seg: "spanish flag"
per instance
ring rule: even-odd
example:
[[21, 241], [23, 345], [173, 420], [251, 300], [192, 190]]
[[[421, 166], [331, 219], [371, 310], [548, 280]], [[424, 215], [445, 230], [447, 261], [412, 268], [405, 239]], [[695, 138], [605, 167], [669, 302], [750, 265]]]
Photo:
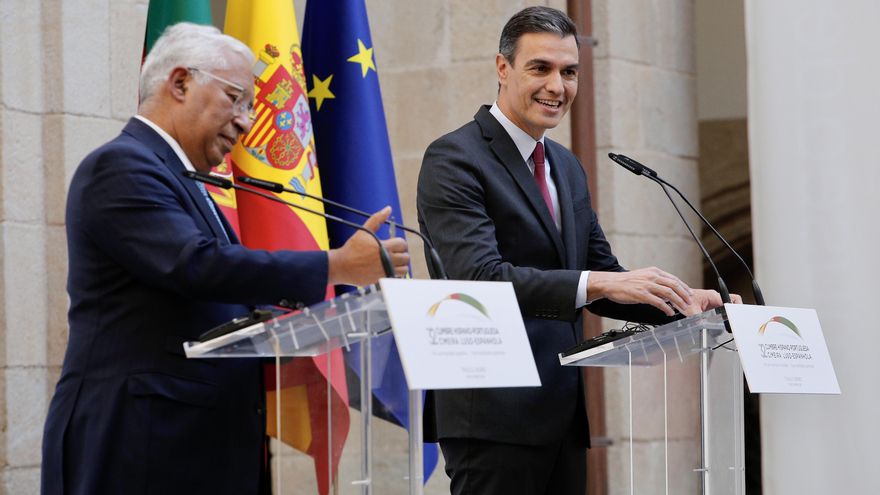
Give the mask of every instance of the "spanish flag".
[[[253, 69], [256, 119], [249, 134], [243, 137], [231, 153], [234, 174], [256, 177], [284, 184], [298, 191], [320, 196], [322, 192], [316, 155], [299, 38], [292, 0], [228, 0], [224, 31], [249, 45], [258, 58]], [[339, 461], [349, 428], [348, 394], [345, 378], [345, 366], [340, 350], [315, 357], [295, 359], [281, 369], [281, 440], [314, 458], [319, 493], [327, 494], [337, 473]], [[327, 229], [324, 218], [254, 196], [238, 195], [238, 207], [242, 243], [249, 247], [273, 250], [325, 250], [329, 247]], [[277, 436], [275, 424], [276, 385], [274, 365], [266, 369], [267, 405], [267, 428], [270, 435]], [[295, 194], [283, 193], [280, 198], [323, 212], [322, 203]], [[332, 287], [328, 287], [327, 297], [333, 297]]]

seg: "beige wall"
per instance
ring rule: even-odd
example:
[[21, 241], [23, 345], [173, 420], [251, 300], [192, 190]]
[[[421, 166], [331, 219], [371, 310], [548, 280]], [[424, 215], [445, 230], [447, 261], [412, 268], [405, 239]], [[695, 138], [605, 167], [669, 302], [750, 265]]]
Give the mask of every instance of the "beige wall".
[[742, 0], [695, 0], [695, 25], [697, 70], [699, 74], [698, 83], [698, 110], [700, 120], [745, 119], [747, 112], [746, 63], [744, 3]]
[[[791, 394], [768, 394], [761, 397], [764, 494], [775, 495], [813, 493], [880, 494], [880, 456], [876, 455], [880, 436], [880, 394], [876, 393], [880, 364], [874, 343], [877, 330], [872, 309], [877, 305], [877, 279], [880, 269], [877, 247], [880, 242], [880, 195], [876, 192], [880, 177], [877, 155], [877, 116], [880, 112], [880, 69], [876, 55], [880, 34], [875, 25], [880, 16], [880, 2], [865, 0], [844, 2], [747, 0], [745, 9], [748, 56], [750, 171], [752, 178], [756, 270], [769, 304], [816, 309], [842, 394], [838, 396], [802, 396]], [[796, 448], [808, 440], [810, 448]], [[810, 340], [811, 351], [818, 354]]]
[[[0, 4], [0, 258], [0, 422], [0, 493], [35, 493], [38, 487], [41, 431], [48, 401], [58, 375], [66, 341], [66, 251], [63, 225], [65, 188], [75, 167], [88, 151], [115, 135], [135, 109], [135, 89], [147, 7], [147, 0], [3, 0]], [[598, 168], [600, 214], [604, 227], [624, 264], [633, 267], [655, 264], [681, 274], [689, 283], [699, 280], [699, 257], [659, 190], [615, 166], [603, 156], [610, 150], [629, 153], [653, 166], [689, 194], [698, 195], [696, 167], [697, 135], [692, 1], [594, 0], [594, 30], [601, 43], [596, 49]], [[414, 190], [423, 150], [433, 139], [469, 121], [480, 103], [492, 103], [497, 91], [493, 60], [499, 31], [509, 15], [528, 4], [545, 3], [565, 9], [565, 1], [368, 0], [368, 9], [405, 220], [415, 222]], [[610, 451], [614, 462], [628, 456], [621, 443], [627, 435], [623, 421], [622, 375], [608, 376], [609, 429], [618, 442]], [[683, 413], [675, 428], [675, 458], [686, 466], [693, 459], [693, 415]], [[638, 436], [640, 455], [658, 448], [656, 424]], [[613, 493], [628, 485], [627, 474], [612, 462]], [[647, 390], [661, 382], [654, 371], [638, 376]], [[558, 141], [570, 142], [568, 123], [551, 133]], [[445, 476], [439, 470], [430, 492], [445, 492]], [[424, 274], [420, 246], [412, 242], [419, 274]], [[675, 493], [689, 493], [693, 486], [686, 479]], [[685, 370], [681, 384], [692, 385], [691, 375]], [[686, 388], [683, 407], [693, 401]], [[392, 458], [400, 451], [382, 450]], [[654, 395], [644, 406], [656, 406]]]
[[66, 341], [66, 254], [63, 222], [65, 189], [72, 171], [87, 151], [116, 134], [135, 107], [135, 95], [124, 88], [131, 87], [136, 77], [142, 41], [143, 30], [146, 8], [146, 1], [87, 1], [79, 2], [3, 0], [0, 4], [0, 187], [2, 198], [0, 270], [2, 333], [2, 416], [4, 437], [0, 447], [2, 470], [0, 491], [13, 494], [38, 492], [41, 434], [48, 401], [58, 375]]

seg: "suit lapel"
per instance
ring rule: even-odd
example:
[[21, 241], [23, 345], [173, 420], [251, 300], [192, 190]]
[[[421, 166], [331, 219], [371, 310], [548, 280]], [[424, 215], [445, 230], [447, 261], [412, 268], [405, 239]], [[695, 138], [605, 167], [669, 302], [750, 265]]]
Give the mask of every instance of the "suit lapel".
[[[132, 118], [123, 130], [142, 142], [153, 151], [189, 195], [192, 202], [216, 238], [224, 241], [227, 237], [221, 229], [227, 228], [228, 237], [233, 244], [239, 242], [227, 221], [223, 227], [217, 223], [217, 219], [214, 215], [201, 192], [193, 180], [186, 178], [183, 174], [186, 168], [166, 141], [152, 129], [138, 119]], [[218, 215], [222, 215], [218, 207]], [[221, 217], [221, 222], [226, 220]]]
[[565, 252], [565, 268], [575, 269], [577, 254], [575, 223], [572, 198], [571, 187], [567, 180], [566, 175], [562, 173], [563, 167], [561, 153], [554, 153], [558, 145], [545, 138], [545, 147], [551, 168], [551, 175], [556, 186], [561, 220], [561, 231]]
[[554, 244], [561, 263], [566, 261], [565, 249], [559, 232], [544, 201], [538, 188], [533, 175], [510, 137], [501, 125], [489, 111], [487, 106], [482, 106], [475, 116], [475, 119], [482, 129], [483, 135], [489, 142], [489, 146], [501, 164], [514, 179], [520, 190], [527, 199], [532, 210], [538, 217], [548, 235]]
[[[195, 181], [187, 178], [183, 174], [185, 168], [173, 150], [169, 147], [163, 160], [165, 164], [187, 192], [201, 215], [207, 223], [215, 237], [222, 241], [228, 237], [232, 243], [233, 236], [225, 233], [221, 229], [225, 227], [218, 224], [217, 219], [206, 202], [211, 199], [206, 198], [199, 189]], [[222, 214], [216, 205], [218, 217]], [[225, 232], [233, 232], [230, 229]]]

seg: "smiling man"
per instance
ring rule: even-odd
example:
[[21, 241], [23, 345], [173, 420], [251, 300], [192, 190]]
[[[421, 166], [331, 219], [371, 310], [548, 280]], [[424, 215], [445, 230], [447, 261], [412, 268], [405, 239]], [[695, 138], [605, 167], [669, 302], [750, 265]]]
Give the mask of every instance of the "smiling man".
[[486, 494], [584, 495], [586, 480], [586, 449], [590, 443], [580, 369], [560, 367], [557, 355], [580, 340], [582, 307], [606, 317], [660, 324], [675, 317], [675, 312], [694, 314], [722, 303], [715, 291], [693, 290], [673, 275], [653, 267], [627, 271], [616, 260], [591, 207], [586, 176], [572, 153], [544, 135], [559, 124], [577, 95], [579, 46], [575, 25], [563, 12], [547, 7], [529, 7], [514, 15], [503, 29], [495, 62], [500, 90], [495, 105], [480, 108], [473, 121], [432, 143], [425, 153], [419, 178], [417, 199], [420, 228], [433, 241], [452, 279], [512, 281], [543, 386], [536, 388], [449, 390], [430, 392], [426, 404], [426, 436], [441, 443], [453, 494]]
[[[69, 268], [69, 339], [62, 370], [45, 424], [42, 465], [42, 494], [268, 494], [263, 478], [265, 464], [262, 365], [259, 359], [186, 359], [182, 345], [215, 326], [248, 313], [256, 305], [276, 304], [283, 299], [309, 304], [323, 300], [328, 284], [368, 285], [384, 275], [375, 240], [365, 232], [356, 233], [340, 248], [326, 252], [258, 251], [243, 247], [200, 183], [184, 178], [184, 170], [210, 171], [251, 127], [253, 54], [247, 46], [211, 27], [183, 23], [167, 28], [144, 62], [140, 84], [142, 104], [119, 136], [90, 153], [77, 168], [70, 185], [66, 215]], [[409, 259], [403, 239], [384, 240], [398, 274], [406, 272]], [[364, 225], [375, 231], [389, 214], [390, 207], [372, 216]]]

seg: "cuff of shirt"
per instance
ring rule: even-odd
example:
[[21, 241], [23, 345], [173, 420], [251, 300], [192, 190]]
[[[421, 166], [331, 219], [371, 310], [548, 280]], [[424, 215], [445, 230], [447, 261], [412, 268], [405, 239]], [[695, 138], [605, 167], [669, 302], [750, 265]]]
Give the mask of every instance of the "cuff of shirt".
[[578, 309], [592, 302], [588, 298], [587, 289], [587, 285], [590, 271], [582, 271], [581, 274], [578, 285], [576, 297], [575, 301], [576, 309]]

